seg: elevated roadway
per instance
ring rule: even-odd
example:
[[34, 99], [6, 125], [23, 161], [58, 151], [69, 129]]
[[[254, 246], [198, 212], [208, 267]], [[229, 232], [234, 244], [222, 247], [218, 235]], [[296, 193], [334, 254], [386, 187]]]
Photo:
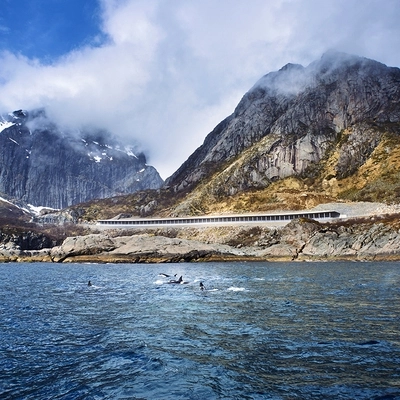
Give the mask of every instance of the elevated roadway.
[[98, 220], [96, 226], [106, 228], [135, 228], [158, 227], [211, 226], [215, 226], [253, 224], [256, 225], [264, 224], [272, 226], [277, 225], [283, 225], [289, 223], [292, 219], [307, 218], [322, 221], [332, 220], [340, 217], [340, 212], [329, 210], [322, 211], [300, 211], [267, 213], [257, 214], [253, 213], [249, 214], [225, 215], [211, 216], [200, 216], [176, 218], [121, 218], [117, 217], [112, 219]]

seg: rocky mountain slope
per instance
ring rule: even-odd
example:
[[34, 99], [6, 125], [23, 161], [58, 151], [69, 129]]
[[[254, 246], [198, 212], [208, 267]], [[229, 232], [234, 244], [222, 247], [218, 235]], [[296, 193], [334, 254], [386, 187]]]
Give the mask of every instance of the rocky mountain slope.
[[397, 202], [400, 197], [400, 179], [397, 166], [400, 161], [400, 69], [388, 67], [376, 61], [336, 52], [329, 52], [320, 59], [306, 67], [290, 64], [261, 78], [244, 96], [233, 113], [218, 125], [206, 138], [204, 142], [165, 183], [174, 193], [185, 193], [185, 198], [171, 212], [176, 215], [216, 212], [222, 209], [244, 210], [253, 204], [260, 202], [266, 207], [299, 208], [314, 206], [320, 202], [342, 199], [375, 201], [384, 199]]
[[28, 113], [20, 110], [0, 117], [0, 192], [17, 199], [36, 206], [45, 206], [59, 209], [95, 198], [104, 198], [149, 189], [157, 189], [164, 183], [154, 167], [147, 165], [144, 154], [135, 155], [131, 149], [123, 147], [106, 132], [88, 130], [74, 133], [64, 132], [46, 117], [43, 110]]

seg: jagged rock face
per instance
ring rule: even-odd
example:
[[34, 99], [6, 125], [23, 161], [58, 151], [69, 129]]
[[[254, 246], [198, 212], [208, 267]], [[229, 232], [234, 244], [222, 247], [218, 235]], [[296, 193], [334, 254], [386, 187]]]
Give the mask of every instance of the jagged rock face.
[[335, 168], [337, 178], [342, 178], [351, 174], [369, 157], [380, 141], [384, 130], [389, 128], [400, 134], [400, 69], [388, 67], [375, 61], [331, 51], [305, 68], [299, 65], [288, 64], [280, 70], [264, 76], [243, 98], [232, 115], [220, 123], [206, 138], [204, 142], [174, 174], [166, 180], [166, 185], [177, 191], [190, 189], [212, 177], [211, 190], [227, 196], [250, 188], [260, 188], [268, 186], [272, 181], [294, 175], [304, 174], [309, 166], [318, 163], [334, 147], [339, 151]]
[[104, 132], [82, 132], [76, 135], [63, 133], [41, 113], [31, 115], [26, 112], [18, 111], [0, 119], [0, 191], [15, 198], [36, 206], [45, 206], [55, 208], [62, 208], [96, 198], [104, 198], [122, 194], [132, 193], [139, 190], [160, 188], [163, 182], [157, 171], [152, 167], [147, 165], [144, 154], [138, 156], [120, 147], [117, 142]]

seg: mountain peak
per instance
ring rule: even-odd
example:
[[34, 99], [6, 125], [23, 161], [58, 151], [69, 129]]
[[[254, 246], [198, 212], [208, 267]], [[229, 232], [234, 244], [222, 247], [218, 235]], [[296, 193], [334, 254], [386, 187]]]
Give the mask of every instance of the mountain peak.
[[301, 64], [287, 63], [286, 65], [282, 67], [279, 71], [281, 72], [288, 71], [294, 71], [292, 70], [300, 71], [304, 70], [304, 68]]
[[307, 69], [316, 74], [336, 74], [346, 72], [351, 72], [354, 68], [361, 72], [365, 71], [369, 74], [378, 73], [385, 73], [389, 67], [384, 64], [374, 60], [363, 57], [342, 52], [334, 50], [330, 50], [323, 54], [320, 60], [315, 61], [308, 66]]
[[[265, 75], [245, 94], [232, 115], [228, 117], [209, 134], [200, 148], [165, 183], [176, 190], [195, 190], [196, 186], [207, 189], [208, 195], [229, 196], [251, 190], [266, 188], [275, 181], [294, 176], [305, 176], [312, 171], [318, 171], [319, 163], [329, 157], [329, 151], [337, 149], [328, 176], [341, 179], [357, 171], [383, 139], [384, 132], [388, 129], [400, 137], [400, 70], [369, 59], [335, 51], [329, 51], [305, 68], [297, 64], [288, 64], [279, 70]], [[199, 199], [199, 194], [192, 196]]]

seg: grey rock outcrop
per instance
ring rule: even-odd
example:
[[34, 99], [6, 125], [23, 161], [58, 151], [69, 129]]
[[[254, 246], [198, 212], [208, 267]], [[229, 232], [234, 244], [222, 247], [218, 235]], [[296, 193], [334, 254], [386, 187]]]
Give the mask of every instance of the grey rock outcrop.
[[51, 247], [55, 245], [55, 242], [45, 235], [44, 234], [31, 232], [30, 231], [19, 234], [9, 234], [0, 231], [0, 245], [3, 248], [17, 249], [24, 250], [38, 250]]
[[327, 260], [331, 261], [342, 260], [400, 260], [400, 230], [395, 226], [379, 223], [346, 224], [337, 226], [328, 224], [320, 224], [314, 221], [304, 220], [298, 220], [291, 222], [283, 228], [279, 230], [275, 242], [269, 245], [261, 245], [259, 249], [253, 248], [253, 255], [271, 260], [276, 259], [289, 259], [299, 261], [310, 261]]
[[92, 235], [72, 237], [65, 239], [61, 246], [53, 247], [50, 252], [52, 260], [55, 262], [60, 262], [69, 257], [73, 257], [83, 255], [94, 255], [103, 252], [107, 252], [116, 248], [114, 243], [107, 235], [93, 234]]
[[0, 191], [14, 198], [36, 206], [44, 206], [58, 209], [97, 198], [105, 198], [146, 189], [157, 189], [164, 183], [154, 167], [147, 165], [145, 156], [141, 154], [136, 155], [125, 149], [109, 133], [98, 131], [84, 131], [74, 134], [62, 131], [55, 124], [48, 120], [42, 111], [32, 112], [18, 111], [0, 118]]
[[33, 261], [37, 259], [39, 261], [51, 261], [50, 254], [50, 249], [57, 244], [56, 242], [44, 234], [29, 231], [18, 234], [6, 233], [0, 230], [0, 261], [19, 261], [21, 256], [26, 260]]
[[272, 261], [326, 261], [349, 260], [359, 261], [378, 260], [400, 260], [400, 226], [397, 221], [398, 213], [390, 216], [374, 217], [376, 220], [356, 222], [350, 220], [332, 223], [321, 223], [306, 219], [293, 220], [284, 227], [244, 226], [163, 229], [135, 231], [128, 236], [126, 231], [119, 236], [117, 231], [113, 231], [66, 238], [59, 246], [42, 235], [32, 233], [17, 235], [0, 235], [0, 261], [96, 262], [125, 263], [215, 261], [239, 260]]
[[383, 224], [376, 224], [368, 229], [364, 226], [360, 226], [356, 229], [349, 227], [326, 232], [322, 230], [313, 235], [305, 244], [298, 255], [300, 259], [342, 259], [371, 260], [378, 259], [382, 260], [399, 259], [400, 247], [400, 232]]
[[331, 52], [305, 68], [298, 65], [288, 64], [279, 71], [270, 73], [259, 80], [252, 89], [248, 91], [235, 109], [234, 113], [219, 124], [206, 138], [204, 142], [174, 174], [166, 180], [166, 185], [176, 191], [191, 190], [199, 184], [213, 179], [210, 184], [211, 191], [226, 196], [251, 188], [265, 188], [273, 181], [294, 175], [307, 174], [308, 167], [318, 164], [330, 150], [337, 147], [338, 155], [334, 173], [337, 178], [342, 178], [351, 174], [368, 158], [379, 143], [386, 129], [400, 135], [400, 68], [391, 68], [372, 60], [335, 52]]
[[338, 224], [321, 224], [313, 220], [301, 219], [292, 221], [282, 228], [238, 227], [212, 228], [183, 230], [175, 232], [176, 237], [168, 237], [166, 232], [144, 232], [129, 236], [112, 237], [106, 234], [99, 234], [66, 239], [62, 245], [51, 249], [52, 261], [67, 261], [82, 260], [89, 261], [93, 259], [99, 262], [136, 262], [195, 261], [240, 259], [277, 261], [286, 260], [296, 261], [341, 260], [400, 260], [400, 228], [384, 223]]
[[207, 244], [200, 241], [166, 237], [143, 233], [141, 234], [130, 236], [111, 237], [104, 234], [94, 234], [86, 236], [67, 238], [62, 245], [52, 248], [50, 253], [51, 257], [54, 262], [72, 261], [81, 259], [88, 260], [93, 259], [97, 261], [119, 262], [123, 261], [128, 262], [183, 261], [191, 261], [203, 258], [215, 254], [229, 256], [229, 255], [244, 256], [245, 254], [241, 251], [222, 244]]

